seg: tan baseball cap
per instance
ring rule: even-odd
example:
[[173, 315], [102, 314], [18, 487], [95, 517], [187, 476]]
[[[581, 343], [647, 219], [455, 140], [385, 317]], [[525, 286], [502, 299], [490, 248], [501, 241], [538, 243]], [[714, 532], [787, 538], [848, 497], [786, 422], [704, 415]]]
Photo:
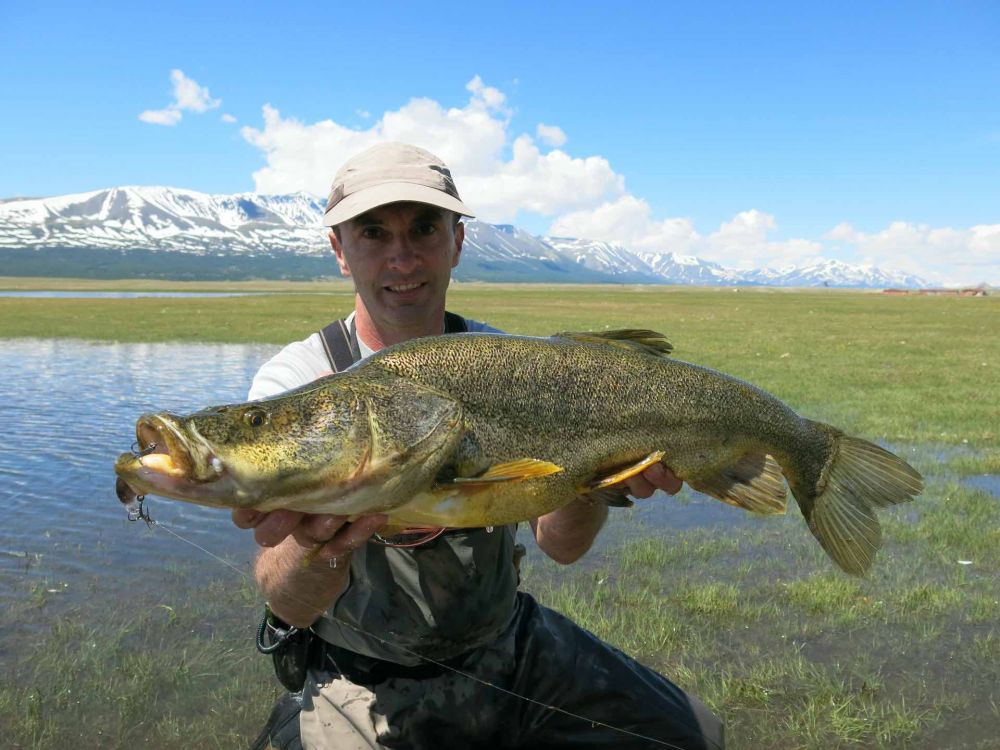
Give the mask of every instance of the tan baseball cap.
[[323, 221], [324, 226], [334, 226], [379, 206], [402, 201], [424, 203], [444, 208], [468, 217], [474, 216], [461, 200], [449, 169], [440, 159], [423, 149], [399, 142], [389, 142], [376, 145], [348, 160], [336, 174], [331, 188]]

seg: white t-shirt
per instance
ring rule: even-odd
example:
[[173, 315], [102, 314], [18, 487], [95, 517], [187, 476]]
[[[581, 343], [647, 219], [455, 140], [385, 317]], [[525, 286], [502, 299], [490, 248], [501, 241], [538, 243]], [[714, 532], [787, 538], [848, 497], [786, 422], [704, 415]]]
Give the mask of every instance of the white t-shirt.
[[[255, 375], [248, 396], [249, 401], [277, 395], [333, 373], [320, 335], [317, 331], [304, 340], [290, 343], [261, 367]], [[466, 319], [468, 332], [502, 333], [502, 331], [480, 322]], [[358, 341], [362, 359], [370, 356], [374, 351], [359, 337]], [[355, 313], [351, 313], [347, 320], [348, 326], [352, 321]]]

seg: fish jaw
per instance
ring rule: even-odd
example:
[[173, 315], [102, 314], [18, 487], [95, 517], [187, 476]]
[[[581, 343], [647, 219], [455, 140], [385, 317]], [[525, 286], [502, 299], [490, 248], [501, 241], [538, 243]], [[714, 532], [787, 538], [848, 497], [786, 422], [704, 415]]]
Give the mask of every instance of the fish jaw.
[[[145, 450], [139, 453], [122, 453], [116, 461], [115, 472], [134, 494], [153, 494], [215, 507], [250, 507], [254, 501], [228, 471], [222, 460], [212, 452], [208, 444], [183, 428], [181, 419], [168, 413], [143, 415], [137, 422], [136, 429], [137, 444]], [[244, 497], [248, 502], [239, 502]]]

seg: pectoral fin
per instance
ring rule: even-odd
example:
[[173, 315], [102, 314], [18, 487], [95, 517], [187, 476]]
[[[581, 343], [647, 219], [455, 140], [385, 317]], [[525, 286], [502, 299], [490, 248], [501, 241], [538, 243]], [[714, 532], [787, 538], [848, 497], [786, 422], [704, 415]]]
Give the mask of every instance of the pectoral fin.
[[448, 484], [472, 488], [503, 482], [514, 482], [551, 475], [563, 471], [562, 467], [547, 461], [528, 458], [524, 458], [492, 465], [483, 473], [474, 477], [455, 477], [442, 484]]
[[754, 513], [765, 515], [783, 514], [786, 510], [786, 487], [780, 467], [771, 455], [758, 454], [742, 456], [736, 463], [713, 475], [686, 480], [693, 489]]

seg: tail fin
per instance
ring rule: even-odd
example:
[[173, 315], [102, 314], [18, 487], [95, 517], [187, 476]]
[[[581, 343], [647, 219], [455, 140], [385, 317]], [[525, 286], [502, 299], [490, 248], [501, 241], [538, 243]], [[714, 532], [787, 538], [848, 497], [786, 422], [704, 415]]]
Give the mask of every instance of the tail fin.
[[811, 531], [831, 558], [846, 572], [853, 575], [862, 575], [869, 569], [882, 542], [881, 527], [873, 511], [873, 507], [886, 507], [911, 500], [923, 491], [923, 480], [920, 474], [900, 458], [876, 445], [862, 439], [848, 436], [823, 423], [812, 423], [833, 439], [833, 449], [812, 493], [793, 485], [793, 490]]

